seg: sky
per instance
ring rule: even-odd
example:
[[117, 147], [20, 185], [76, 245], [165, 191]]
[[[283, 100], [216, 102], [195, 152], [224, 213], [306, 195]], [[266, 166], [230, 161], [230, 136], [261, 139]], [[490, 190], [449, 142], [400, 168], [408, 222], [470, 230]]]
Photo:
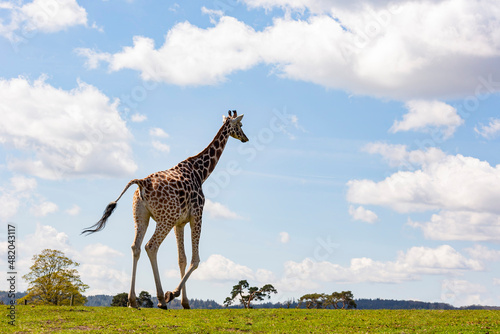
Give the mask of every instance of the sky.
[[[182, 2], [152, 1], [1, 0], [0, 5], [0, 213], [0, 266], [7, 268], [8, 224], [16, 226], [17, 291], [26, 291], [27, 283], [20, 277], [28, 272], [34, 255], [46, 248], [59, 249], [78, 263], [82, 281], [90, 286], [85, 295], [129, 292], [132, 263], [131, 245], [133, 240], [132, 189], [123, 196], [104, 230], [85, 237], [79, 233], [99, 220], [106, 205], [117, 198], [129, 180], [170, 168], [208, 146], [230, 109], [242, 114], [247, 143], [230, 139], [214, 172], [203, 186], [206, 199], [200, 248], [201, 263], [187, 283], [188, 297], [223, 302], [238, 281], [245, 278], [253, 287], [272, 283], [279, 292], [271, 301], [281, 302], [315, 292], [352, 291], [355, 298], [407, 299], [461, 305], [500, 305], [500, 2], [491, 0], [392, 1], [340, 0], [223, 0]], [[159, 247], [158, 260], [164, 291], [175, 289], [180, 279], [174, 233]], [[145, 251], [139, 261], [136, 290], [156, 294], [152, 270]], [[153, 234], [155, 221], [151, 221], [144, 245]], [[0, 290], [8, 290], [7, 280], [1, 279]], [[187, 232], [186, 249], [190, 258], [190, 238]]]

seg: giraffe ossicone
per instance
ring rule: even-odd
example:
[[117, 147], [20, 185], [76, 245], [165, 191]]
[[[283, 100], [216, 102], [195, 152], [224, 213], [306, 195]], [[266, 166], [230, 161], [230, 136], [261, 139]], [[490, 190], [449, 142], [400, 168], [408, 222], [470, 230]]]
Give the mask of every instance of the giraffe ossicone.
[[[134, 191], [133, 202], [133, 214], [135, 225], [135, 237], [132, 246], [133, 261], [131, 287], [128, 298], [130, 307], [138, 307], [135, 291], [135, 285], [137, 266], [141, 251], [141, 245], [151, 218], [156, 221], [156, 228], [151, 238], [147, 243], [145, 248], [151, 263], [156, 286], [159, 307], [167, 310], [167, 303], [182, 294], [181, 304], [186, 309], [190, 308], [186, 292], [186, 282], [194, 270], [198, 267], [200, 260], [198, 247], [201, 233], [202, 215], [205, 199], [202, 189], [202, 185], [214, 169], [225, 147], [229, 137], [233, 137], [243, 142], [249, 141], [242, 129], [242, 122], [243, 114], [238, 116], [236, 110], [228, 112], [229, 117], [223, 116], [223, 124], [210, 144], [198, 154], [188, 158], [168, 170], [156, 172], [142, 179], [131, 180], [126, 186], [116, 201], [109, 203], [105, 210], [101, 219], [94, 225], [84, 230], [82, 234], [89, 234], [100, 231], [105, 227], [107, 220], [116, 207], [118, 201], [131, 185], [135, 184], [139, 187]], [[159, 247], [173, 227], [176, 236], [178, 251], [178, 259], [181, 276], [181, 280], [177, 287], [171, 292], [163, 293], [157, 262], [157, 254]], [[186, 273], [187, 260], [184, 248], [184, 228], [187, 223], [191, 224], [192, 256], [190, 265]]]

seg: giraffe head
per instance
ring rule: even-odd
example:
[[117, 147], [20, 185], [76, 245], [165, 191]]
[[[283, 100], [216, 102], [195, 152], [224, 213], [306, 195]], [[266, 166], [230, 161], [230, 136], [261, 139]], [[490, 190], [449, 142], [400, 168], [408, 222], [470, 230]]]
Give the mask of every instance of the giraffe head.
[[244, 133], [242, 129], [242, 125], [241, 121], [244, 115], [243, 114], [239, 116], [237, 114], [236, 110], [231, 111], [230, 109], [228, 113], [230, 117], [223, 117], [223, 121], [228, 124], [229, 128], [229, 132], [230, 136], [239, 140], [244, 143], [248, 141], [247, 137]]

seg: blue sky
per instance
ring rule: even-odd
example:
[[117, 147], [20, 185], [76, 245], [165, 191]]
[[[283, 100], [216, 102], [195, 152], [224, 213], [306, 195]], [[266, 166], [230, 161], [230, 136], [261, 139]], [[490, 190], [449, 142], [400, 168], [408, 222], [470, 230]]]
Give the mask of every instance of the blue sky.
[[[32, 256], [45, 248], [59, 249], [80, 263], [81, 279], [91, 287], [86, 294], [115, 294], [129, 290], [132, 260], [130, 248], [134, 235], [131, 207], [132, 191], [124, 195], [104, 231], [83, 238], [79, 232], [97, 221], [106, 205], [117, 197], [129, 180], [171, 167], [204, 149], [216, 134], [228, 109], [244, 113], [243, 128], [250, 142], [229, 141], [216, 169], [204, 186], [206, 199], [200, 252], [202, 263], [188, 282], [188, 297], [223, 301], [237, 281], [245, 278], [253, 285], [273, 284], [280, 293], [272, 300], [282, 301], [309, 293], [351, 290], [356, 298], [382, 298], [448, 302], [457, 306], [476, 304], [499, 305], [500, 274], [500, 160], [497, 149], [500, 132], [500, 5], [494, 1], [425, 1], [259, 0], [190, 2], [37, 0], [0, 2], [0, 123], [0, 219], [5, 227], [1, 234], [0, 264], [5, 267], [7, 223], [17, 224], [18, 272], [27, 273]], [[169, 235], [158, 252], [163, 288], [170, 291], [179, 282], [175, 238]], [[153, 275], [146, 254], [140, 258], [136, 291], [155, 293]], [[19, 279], [18, 290], [26, 290], [26, 283]], [[146, 241], [155, 229], [151, 221]]]

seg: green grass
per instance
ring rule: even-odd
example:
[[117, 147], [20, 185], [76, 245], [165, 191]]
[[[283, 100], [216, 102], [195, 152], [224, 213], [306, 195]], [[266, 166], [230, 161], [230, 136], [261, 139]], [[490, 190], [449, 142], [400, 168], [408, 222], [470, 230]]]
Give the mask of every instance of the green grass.
[[160, 332], [193, 333], [241, 332], [262, 333], [371, 333], [375, 332], [390, 333], [500, 333], [500, 311], [470, 310], [436, 311], [422, 310], [333, 310], [263, 309], [246, 310], [242, 309], [202, 310], [184, 310], [136, 309], [112, 307], [77, 307], [31, 306], [16, 306], [16, 326], [10, 326], [4, 316], [0, 329], [0, 333], [47, 333], [51, 332], [72, 333], [79, 333], [87, 331], [96, 331], [102, 333], [128, 332], [145, 333]]

